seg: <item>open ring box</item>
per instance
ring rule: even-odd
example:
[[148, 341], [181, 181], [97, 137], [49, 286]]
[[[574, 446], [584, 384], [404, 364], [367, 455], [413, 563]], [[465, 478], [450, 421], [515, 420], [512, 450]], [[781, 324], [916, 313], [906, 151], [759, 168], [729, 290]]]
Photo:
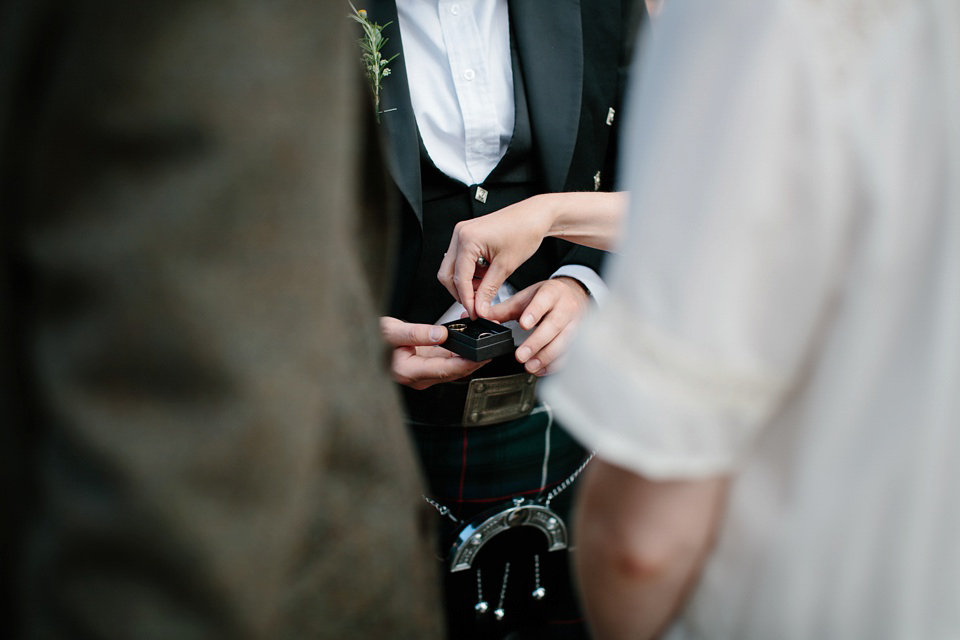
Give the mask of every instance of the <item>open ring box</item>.
[[483, 318], [472, 319], [466, 318], [444, 323], [448, 331], [448, 338], [441, 346], [455, 353], [472, 361], [477, 362], [493, 358], [502, 355], [511, 353], [514, 349], [514, 344], [511, 329]]

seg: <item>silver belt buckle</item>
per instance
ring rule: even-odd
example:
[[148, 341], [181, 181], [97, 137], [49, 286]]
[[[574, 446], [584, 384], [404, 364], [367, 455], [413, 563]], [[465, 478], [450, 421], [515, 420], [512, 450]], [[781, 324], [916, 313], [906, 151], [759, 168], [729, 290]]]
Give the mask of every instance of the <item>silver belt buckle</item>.
[[503, 422], [526, 416], [532, 411], [535, 403], [535, 392], [538, 379], [534, 374], [521, 373], [512, 375], [487, 378], [477, 378], [470, 381], [464, 408], [462, 423], [467, 426], [479, 426]]

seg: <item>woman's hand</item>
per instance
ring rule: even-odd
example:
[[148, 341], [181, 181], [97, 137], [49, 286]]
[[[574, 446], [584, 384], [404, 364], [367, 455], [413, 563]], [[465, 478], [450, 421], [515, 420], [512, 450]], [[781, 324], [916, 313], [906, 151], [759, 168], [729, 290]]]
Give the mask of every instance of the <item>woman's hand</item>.
[[[620, 225], [628, 200], [625, 193], [574, 192], [537, 195], [482, 217], [460, 222], [456, 225], [448, 249], [440, 266], [438, 278], [456, 300], [465, 307], [471, 318], [482, 317], [494, 318], [488, 314], [500, 286], [515, 270], [536, 252], [545, 237], [558, 237], [574, 243], [601, 249], [609, 249], [618, 237]], [[488, 266], [477, 264], [482, 257]]]
[[[485, 316], [501, 285], [518, 267], [536, 252], [550, 228], [551, 217], [548, 205], [549, 201], [541, 196], [534, 196], [482, 217], [459, 222], [455, 227], [448, 250], [445, 254], [437, 277], [456, 300], [464, 306], [471, 318]], [[482, 266], [477, 263], [482, 257], [489, 266]]]

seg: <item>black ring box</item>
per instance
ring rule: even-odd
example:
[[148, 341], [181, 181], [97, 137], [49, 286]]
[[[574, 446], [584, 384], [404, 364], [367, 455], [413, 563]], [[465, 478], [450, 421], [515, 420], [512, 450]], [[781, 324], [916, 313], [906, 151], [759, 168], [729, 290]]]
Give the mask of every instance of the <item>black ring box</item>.
[[477, 362], [493, 358], [502, 355], [511, 353], [514, 349], [514, 344], [511, 329], [483, 318], [472, 319], [466, 318], [444, 323], [448, 331], [448, 338], [441, 346], [455, 353], [472, 361]]

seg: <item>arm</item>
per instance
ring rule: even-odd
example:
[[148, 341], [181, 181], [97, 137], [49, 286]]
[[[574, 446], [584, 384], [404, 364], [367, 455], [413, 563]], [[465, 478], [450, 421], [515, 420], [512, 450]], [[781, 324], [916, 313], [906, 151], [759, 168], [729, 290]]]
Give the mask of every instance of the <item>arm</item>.
[[[385, 262], [373, 239], [388, 230], [383, 206], [359, 223], [360, 179], [380, 171], [359, 172], [361, 128], [364, 99], [350, 71], [357, 53], [340, 3], [271, 3], [189, 4], [170, 12], [167, 2], [62, 2], [0, 1], [0, 112], [3, 212], [0, 234], [5, 350], [0, 448], [19, 435], [15, 484], [24, 511], [0, 510], [0, 529], [15, 534], [16, 548], [0, 548], [0, 600], [0, 616], [16, 614], [23, 624], [0, 621], [7, 637], [66, 639], [385, 637], [440, 638], [431, 548], [412, 496], [419, 494], [419, 475], [378, 340], [373, 266]], [[371, 607], [371, 574], [385, 596]], [[6, 400], [20, 402], [23, 417], [8, 414]], [[5, 385], [7, 370], [18, 383], [18, 395]]]
[[586, 474], [579, 498], [575, 525], [577, 542], [576, 567], [585, 608], [595, 637], [599, 640], [651, 638], [660, 633], [682, 605], [690, 588], [696, 581], [713, 539], [722, 510], [727, 480], [723, 477], [689, 481], [655, 482], [597, 459]]
[[[457, 224], [438, 273], [438, 279], [473, 317], [480, 316], [488, 317], [490, 306], [501, 285], [519, 266], [534, 254], [545, 237], [554, 237], [598, 249], [609, 249], [617, 237], [627, 201], [627, 193], [574, 192], [537, 195], [480, 218], [464, 221]], [[476, 262], [481, 256], [489, 263], [489, 267], [479, 267]]]

